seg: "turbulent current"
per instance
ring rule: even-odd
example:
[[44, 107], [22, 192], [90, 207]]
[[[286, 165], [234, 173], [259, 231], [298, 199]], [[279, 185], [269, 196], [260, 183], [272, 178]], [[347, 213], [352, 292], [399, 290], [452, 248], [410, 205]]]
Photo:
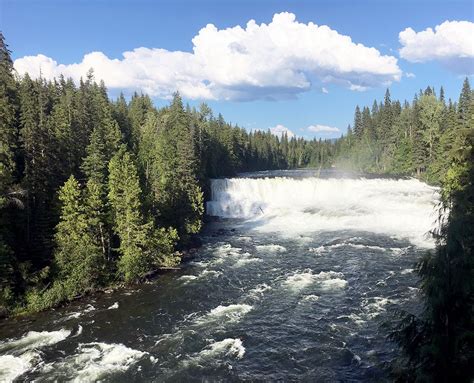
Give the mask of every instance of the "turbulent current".
[[428, 234], [436, 222], [437, 190], [415, 179], [350, 178], [331, 172], [316, 174], [311, 171], [260, 173], [212, 181], [212, 198], [207, 204], [207, 214], [215, 217], [203, 233], [203, 247], [178, 271], [161, 276], [152, 283], [75, 302], [64, 308], [21, 319], [9, 320], [0, 324], [0, 381], [109, 381], [113, 382], [170, 381], [300, 381], [323, 382], [346, 381], [390, 381], [387, 366], [398, 353], [396, 346], [386, 340], [388, 328], [395, 319], [396, 310], [416, 312], [420, 307], [414, 264], [434, 244]]

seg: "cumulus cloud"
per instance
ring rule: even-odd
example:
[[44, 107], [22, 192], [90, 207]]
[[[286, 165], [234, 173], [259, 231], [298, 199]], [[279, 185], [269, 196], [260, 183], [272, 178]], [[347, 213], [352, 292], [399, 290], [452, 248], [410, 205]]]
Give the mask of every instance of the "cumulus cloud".
[[389, 85], [392, 81], [399, 81], [402, 73], [395, 57], [381, 54], [377, 49], [353, 42], [350, 37], [341, 34], [325, 25], [319, 26], [311, 22], [307, 24], [298, 22], [294, 14], [285, 12], [274, 15], [270, 23], [257, 24], [254, 20], [250, 20], [245, 27], [237, 26], [225, 29], [219, 29], [211, 23], [201, 29], [192, 40], [193, 52], [173, 51], [156, 48], [138, 48], [123, 53], [123, 57], [118, 59], [110, 58], [101, 52], [92, 52], [85, 55], [80, 63], [62, 64], [45, 55], [27, 56], [15, 60], [14, 66], [20, 74], [26, 72], [35, 78], [41, 72], [44, 77], [50, 78], [63, 74], [76, 80], [85, 75], [90, 68], [94, 69], [96, 78], [104, 81], [108, 87], [126, 90], [141, 90], [155, 97], [168, 98], [177, 89], [184, 97], [192, 99], [240, 100], [295, 98], [299, 93], [331, 83], [360, 91], [372, 87]]
[[467, 21], [446, 21], [432, 29], [428, 28], [418, 33], [411, 28], [407, 28], [399, 33], [399, 40], [402, 46], [399, 56], [411, 62], [420, 63], [436, 60], [448, 68], [456, 72], [464, 74], [474, 74], [474, 46], [473, 42], [474, 34], [474, 23]]
[[327, 94], [329, 93], [328, 89], [326, 87], [322, 87], [321, 89], [322, 93]]
[[269, 128], [270, 132], [275, 135], [281, 138], [282, 137], [284, 133], [286, 133], [288, 138], [291, 138], [295, 136], [295, 135], [291, 130], [280, 124], [279, 124], [274, 127]]
[[416, 76], [415, 74], [410, 72], [406, 72], [405, 75], [407, 78], [415, 78]]
[[326, 125], [317, 124], [315, 125], [311, 125], [307, 127], [307, 130], [314, 133], [340, 133], [340, 129], [339, 129], [335, 127], [328, 126]]

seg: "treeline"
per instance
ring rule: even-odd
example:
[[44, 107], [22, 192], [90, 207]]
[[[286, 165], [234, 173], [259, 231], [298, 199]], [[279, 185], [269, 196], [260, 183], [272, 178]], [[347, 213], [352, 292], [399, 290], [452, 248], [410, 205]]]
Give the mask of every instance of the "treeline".
[[391, 100], [389, 90], [387, 90], [383, 102], [374, 101], [372, 107], [356, 107], [353, 125], [349, 127], [347, 135], [338, 142], [336, 163], [338, 166], [368, 172], [417, 176], [432, 183], [441, 183], [454, 162], [466, 145], [466, 137], [458, 133], [469, 125], [472, 114], [472, 92], [467, 78], [466, 78], [458, 101], [446, 100], [442, 86], [437, 96], [434, 88], [428, 87], [415, 96], [411, 103]]
[[92, 70], [77, 86], [71, 79], [61, 77], [52, 81], [16, 76], [8, 47], [0, 33], [0, 311], [15, 307], [39, 310], [73, 298], [98, 287], [120, 282], [134, 282], [156, 268], [176, 265], [181, 260], [178, 250], [186, 248], [201, 228], [204, 209], [204, 196], [207, 191], [209, 178], [234, 175], [238, 172], [247, 171], [328, 165], [335, 149], [330, 142], [282, 137], [281, 139], [268, 132], [257, 131], [252, 133], [226, 122], [220, 114], [217, 118], [205, 103], [198, 110], [184, 105], [179, 95], [175, 95], [169, 106], [157, 110], [148, 96], [135, 94], [128, 102], [122, 95], [115, 101], [109, 100], [104, 83], [95, 83]]

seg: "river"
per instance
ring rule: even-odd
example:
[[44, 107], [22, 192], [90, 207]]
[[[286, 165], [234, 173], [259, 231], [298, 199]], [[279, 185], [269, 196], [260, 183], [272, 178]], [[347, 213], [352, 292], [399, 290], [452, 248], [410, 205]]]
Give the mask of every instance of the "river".
[[10, 319], [0, 323], [0, 381], [100, 381], [108, 382], [263, 381], [309, 381], [313, 382], [390, 381], [386, 366], [398, 353], [397, 347], [386, 340], [387, 326], [395, 321], [395, 310], [419, 311], [420, 307], [414, 263], [434, 242], [425, 234], [435, 225], [435, 207], [439, 197], [437, 189], [414, 179], [402, 179], [348, 177], [335, 172], [289, 171], [285, 172], [266, 172], [212, 181], [212, 200], [207, 203], [207, 212], [216, 218], [206, 226], [202, 236], [204, 245], [180, 270], [163, 275], [151, 283], [83, 299], [62, 308], [19, 319]]

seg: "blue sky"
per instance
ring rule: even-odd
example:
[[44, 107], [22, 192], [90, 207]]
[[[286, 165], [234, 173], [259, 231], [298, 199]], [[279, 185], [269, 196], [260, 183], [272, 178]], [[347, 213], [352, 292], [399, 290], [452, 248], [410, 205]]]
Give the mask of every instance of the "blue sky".
[[[444, 86], [448, 97], [457, 99], [463, 77], [473, 73], [473, 37], [474, 1], [386, 1], [378, 0], [352, 1], [348, 0], [310, 1], [231, 0], [209, 1], [66, 1], [43, 1], [0, 0], [0, 26], [13, 53], [16, 68], [21, 72], [27, 71], [34, 75], [40, 67], [46, 77], [63, 72], [77, 79], [91, 62], [98, 77], [104, 77], [112, 97], [122, 90], [129, 93], [135, 88], [152, 94], [156, 105], [164, 105], [172, 91], [178, 89], [192, 106], [205, 101], [218, 113], [222, 113], [227, 120], [250, 129], [265, 129], [281, 125], [298, 135], [309, 137], [335, 137], [339, 132], [320, 132], [326, 127], [337, 128], [343, 133], [352, 119], [355, 105], [371, 105], [374, 99], [382, 99], [388, 82], [393, 98], [410, 100], [419, 89], [431, 85], [437, 88]], [[447, 22], [442, 31], [436, 31], [428, 36], [419, 33]], [[414, 30], [402, 45], [399, 34], [407, 28]], [[123, 52], [135, 52], [130, 59], [124, 61]], [[102, 52], [87, 59], [83, 57], [92, 52]], [[208, 23], [216, 26], [199, 33]], [[253, 19], [256, 24], [248, 28], [247, 23]], [[319, 28], [326, 24], [330, 29]]]

